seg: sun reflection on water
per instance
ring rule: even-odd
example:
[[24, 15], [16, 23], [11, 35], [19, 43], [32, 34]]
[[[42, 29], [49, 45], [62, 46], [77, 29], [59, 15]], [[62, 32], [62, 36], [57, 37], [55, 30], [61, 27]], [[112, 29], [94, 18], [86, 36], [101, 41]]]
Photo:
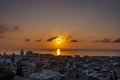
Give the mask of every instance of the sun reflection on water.
[[60, 54], [60, 49], [57, 49], [57, 56], [61, 55]]

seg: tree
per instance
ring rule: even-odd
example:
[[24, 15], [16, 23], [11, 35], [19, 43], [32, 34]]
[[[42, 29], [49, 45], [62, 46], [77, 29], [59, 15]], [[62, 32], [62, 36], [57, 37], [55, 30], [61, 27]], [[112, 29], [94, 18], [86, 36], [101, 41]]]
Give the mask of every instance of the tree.
[[0, 65], [0, 80], [13, 80], [15, 76], [13, 72], [8, 68], [5, 68]]

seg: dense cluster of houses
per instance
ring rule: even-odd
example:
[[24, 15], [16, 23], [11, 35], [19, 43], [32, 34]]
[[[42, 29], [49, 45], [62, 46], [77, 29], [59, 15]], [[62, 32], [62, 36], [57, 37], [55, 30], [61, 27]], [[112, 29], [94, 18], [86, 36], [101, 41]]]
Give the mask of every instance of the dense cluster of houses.
[[9, 68], [14, 72], [16, 76], [15, 79], [18, 80], [120, 80], [120, 57], [115, 57], [117, 56], [112, 57], [108, 56], [87, 56], [81, 57], [78, 55], [74, 56], [55, 56], [51, 54], [42, 54], [34, 53], [31, 51], [27, 51], [24, 55], [24, 52], [25, 51], [21, 50], [20, 55], [15, 55], [14, 53], [11, 55], [7, 55], [5, 52], [4, 54], [0, 56], [0, 62], [3, 67]]

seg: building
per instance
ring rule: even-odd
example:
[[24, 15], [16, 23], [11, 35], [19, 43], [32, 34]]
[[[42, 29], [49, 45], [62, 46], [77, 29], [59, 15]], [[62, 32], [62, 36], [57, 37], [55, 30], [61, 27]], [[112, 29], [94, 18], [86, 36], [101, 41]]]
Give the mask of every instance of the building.
[[50, 70], [43, 70], [43, 71], [36, 73], [31, 74], [29, 78], [29, 80], [59, 80], [60, 78], [60, 74], [57, 72]]
[[22, 56], [24, 56], [24, 51], [25, 50], [21, 49], [20, 54]]

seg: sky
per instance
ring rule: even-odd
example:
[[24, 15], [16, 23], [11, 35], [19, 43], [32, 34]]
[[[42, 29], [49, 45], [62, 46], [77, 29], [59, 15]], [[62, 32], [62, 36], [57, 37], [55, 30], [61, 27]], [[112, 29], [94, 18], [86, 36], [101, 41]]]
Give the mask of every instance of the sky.
[[[73, 49], [120, 49], [120, 0], [0, 0], [0, 48], [3, 49], [17, 49], [22, 48], [29, 49], [33, 48], [38, 49], [50, 49], [54, 48]], [[56, 43], [60, 41], [60, 44]]]

